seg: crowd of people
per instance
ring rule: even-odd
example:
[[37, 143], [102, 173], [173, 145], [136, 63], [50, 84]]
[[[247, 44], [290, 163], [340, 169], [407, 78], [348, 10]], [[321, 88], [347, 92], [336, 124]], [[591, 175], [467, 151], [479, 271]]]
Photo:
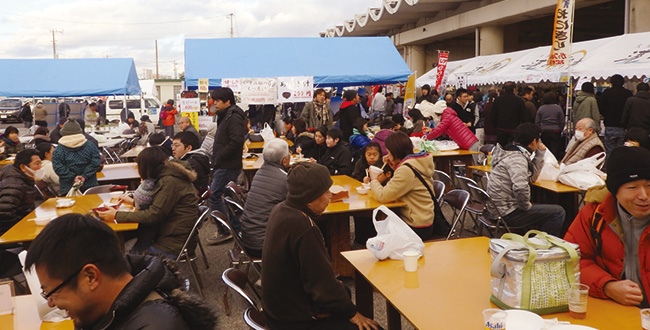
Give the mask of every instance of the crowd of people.
[[[450, 139], [462, 149], [476, 151], [475, 163], [483, 161], [479, 148], [493, 143], [487, 192], [493, 201], [486, 212], [500, 215], [509, 226], [523, 230], [534, 228], [563, 237], [580, 245], [582, 282], [590, 286], [592, 296], [612, 299], [624, 305], [647, 306], [650, 274], [645, 270], [650, 261], [645, 250], [650, 218], [650, 95], [647, 83], [639, 83], [635, 96], [623, 87], [622, 76], [613, 76], [612, 87], [596, 97], [593, 83], [584, 83], [574, 102], [572, 120], [574, 133], [568, 145], [564, 145], [565, 113], [557, 93], [521, 86], [518, 96], [516, 83], [505, 83], [501, 91], [492, 87], [484, 97], [478, 90], [458, 89], [442, 96], [425, 84], [414, 108], [402, 110], [399, 99], [379, 88], [370, 100], [351, 88], [342, 93], [342, 103], [333, 111], [327, 91], [316, 89], [313, 101], [305, 104], [299, 114], [284, 119], [283, 137], [265, 141], [263, 152], [264, 163], [251, 180], [241, 216], [228, 216], [230, 228], [218, 227], [207, 242], [220, 245], [232, 238], [231, 230], [239, 235], [248, 255], [264, 260], [261, 277], [264, 312], [270, 329], [379, 329], [379, 324], [359, 313], [333, 270], [317, 220], [331, 201], [332, 175], [347, 175], [368, 185], [378, 203], [403, 202], [399, 215], [422, 240], [432, 240], [437, 210], [436, 196], [432, 193], [435, 165], [432, 154], [415, 149], [413, 140]], [[173, 265], [161, 257], [123, 255], [113, 230], [87, 216], [75, 214], [59, 217], [45, 228], [28, 249], [27, 266], [34, 264], [49, 304], [67, 309], [78, 327], [98, 328], [114, 324], [175, 324], [176, 329], [214, 327], [214, 313], [197, 301], [188, 313], [183, 294]], [[145, 127], [148, 146], [136, 157], [141, 182], [135, 191], [120, 198], [136, 207], [128, 213], [111, 208], [97, 213], [104, 221], [140, 223], [133, 252], [148, 252], [175, 260], [197, 219], [199, 201], [205, 197], [211, 209], [229, 213], [222, 199], [230, 182], [238, 182], [247, 138], [252, 140], [251, 114], [240, 109], [230, 88], [219, 88], [209, 92], [216, 111], [216, 123], [204, 138], [185, 116], [178, 121], [181, 132], [174, 133], [176, 111], [170, 99], [163, 107], [161, 133], [144, 116], [136, 127]], [[0, 174], [0, 234], [4, 232], [36, 208], [34, 182], [43, 181], [61, 197], [73, 189], [84, 191], [98, 184], [96, 174], [103, 167], [97, 146], [84, 131], [84, 124], [96, 120], [96, 104], [90, 104], [83, 120], [67, 117], [50, 132], [45, 126], [37, 130], [35, 148], [23, 149], [16, 127], [8, 127], [0, 138], [2, 159], [15, 153], [14, 164], [5, 166]], [[532, 203], [530, 185], [538, 177], [548, 151], [566, 165], [606, 152], [606, 187], [587, 193], [586, 204], [571, 225], [565, 224], [566, 211], [559, 205]], [[376, 233], [367, 218], [355, 217], [355, 240], [361, 244]], [[73, 280], [88, 291], [64, 292], [60, 287]], [[57, 253], [72, 256], [61, 263], [51, 263]], [[370, 179], [370, 166], [381, 168], [381, 174]], [[90, 299], [85, 308], [70, 302], [76, 299]], [[137, 123], [133, 115], [126, 111], [124, 122]], [[304, 160], [291, 164], [291, 154], [300, 154]], [[604, 118], [605, 130], [601, 133], [600, 118]]]

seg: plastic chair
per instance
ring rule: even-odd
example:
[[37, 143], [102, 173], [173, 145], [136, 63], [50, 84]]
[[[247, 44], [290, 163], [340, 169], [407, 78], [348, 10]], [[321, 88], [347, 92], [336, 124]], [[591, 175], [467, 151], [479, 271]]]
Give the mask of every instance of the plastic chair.
[[451, 229], [446, 239], [449, 240], [451, 236], [455, 231], [456, 225], [460, 222], [461, 226], [459, 236], [457, 237], [461, 237], [464, 225], [464, 217], [465, 208], [469, 199], [469, 192], [462, 190], [458, 189], [454, 189], [449, 192], [443, 196], [443, 201], [451, 206], [454, 210], [454, 220], [452, 223]]
[[103, 185], [92, 187], [88, 189], [84, 192], [84, 195], [98, 194], [103, 193], [108, 193], [112, 192], [115, 185], [113, 184], [109, 184], [107, 185]]
[[503, 219], [503, 217], [496, 207], [496, 206], [486, 191], [474, 185], [469, 185], [469, 187], [473, 193], [485, 207], [489, 206], [491, 210], [488, 212], [484, 212], [478, 217], [478, 221], [486, 228], [490, 237], [495, 238], [500, 237], [500, 232], [506, 232], [510, 233], [514, 229], [520, 231], [526, 228], [521, 227], [510, 227]]
[[441, 181], [437, 180], [434, 180], [433, 185], [433, 190], [439, 204], [442, 202], [442, 198], [444, 194], [445, 188], [445, 183]]
[[247, 308], [244, 312], [243, 316], [244, 320], [249, 327], [255, 330], [267, 330], [265, 317], [263, 313], [252, 308]]
[[206, 268], [209, 268], [207, 257], [199, 237], [198, 232], [202, 225], [202, 224], [207, 218], [210, 209], [205, 206], [199, 206], [199, 216], [188, 236], [179, 254], [176, 259], [176, 262], [187, 262], [193, 277], [197, 284], [197, 289], [201, 297], [203, 297], [202, 286], [202, 282], [198, 273], [198, 269], [196, 265], [196, 261], [195, 246], [192, 246], [195, 239], [201, 251]]

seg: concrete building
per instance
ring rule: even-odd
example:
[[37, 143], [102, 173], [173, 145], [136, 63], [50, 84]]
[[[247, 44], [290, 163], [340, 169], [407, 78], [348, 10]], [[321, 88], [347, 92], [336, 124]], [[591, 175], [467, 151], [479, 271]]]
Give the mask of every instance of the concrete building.
[[[438, 50], [450, 50], [450, 61], [459, 60], [481, 55], [488, 55], [527, 49], [552, 44], [553, 18], [558, 0], [383, 0], [380, 8], [369, 8], [366, 13], [358, 14], [344, 23], [321, 33], [321, 37], [374, 36], [390, 36], [411, 70], [421, 75], [433, 68], [436, 63]], [[573, 40], [577, 42], [619, 35], [626, 33], [646, 32], [650, 30], [650, 0], [576, 0]]]
[[165, 102], [170, 99], [178, 100], [179, 97], [182, 90], [182, 79], [155, 79], [155, 87], [159, 98], [161, 102]]

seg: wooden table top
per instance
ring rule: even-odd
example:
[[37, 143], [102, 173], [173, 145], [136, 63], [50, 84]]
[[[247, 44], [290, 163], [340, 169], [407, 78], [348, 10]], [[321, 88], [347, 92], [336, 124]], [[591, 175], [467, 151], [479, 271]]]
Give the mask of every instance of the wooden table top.
[[36, 304], [31, 295], [14, 296], [14, 305], [15, 307], [14, 314], [0, 315], [0, 329], [7, 330], [74, 330], [74, 325], [72, 320], [65, 320], [61, 322], [54, 323], [41, 321], [38, 313]]
[[[544, 189], [558, 193], [573, 193], [583, 191], [578, 188], [564, 184], [559, 182], [547, 180], [540, 180], [540, 181], [532, 183], [532, 185], [537, 186]], [[479, 165], [481, 166], [469, 166], [470, 169], [490, 173], [491, 171], [491, 166]]]
[[435, 158], [436, 157], [444, 157], [463, 156], [468, 155], [481, 154], [481, 152], [467, 150], [461, 149], [457, 149], [459, 150], [447, 150], [433, 153], [429, 153]]
[[[413, 273], [405, 272], [402, 260], [389, 260], [379, 261], [367, 250], [359, 250], [342, 252], [343, 256], [403, 315], [419, 329], [440, 329], [451, 330], [482, 329], [482, 309], [497, 307], [489, 301], [491, 292], [490, 275], [491, 258], [488, 249], [489, 238], [477, 237], [456, 240], [425, 243], [424, 256], [418, 262], [418, 271]], [[639, 308], [621, 305], [613, 301], [589, 297], [587, 315], [583, 321], [570, 318], [568, 313], [547, 314], [541, 317], [547, 319], [554, 319], [589, 326], [602, 330], [641, 329]]]
[[[259, 141], [261, 142], [251, 142], [247, 145], [248, 147], [248, 149], [263, 149], [264, 145], [264, 141]], [[289, 140], [283, 139], [284, 140], [287, 142], [290, 147], [293, 146], [294, 143], [293, 142]]]
[[108, 164], [103, 167], [102, 171], [97, 172], [97, 178], [99, 182], [106, 181], [131, 180], [140, 179], [137, 163], [132, 162], [130, 163]]
[[390, 208], [402, 207], [406, 205], [404, 202], [398, 201], [383, 204], [376, 201], [372, 192], [372, 191], [365, 195], [361, 195], [357, 192], [356, 187], [361, 187], [362, 183], [348, 176], [342, 175], [332, 176], [333, 181], [333, 185], [337, 185], [341, 186], [347, 190], [349, 194], [349, 197], [341, 201], [330, 203], [323, 214], [330, 214], [350, 212], [373, 210], [381, 205], [384, 205]]
[[124, 153], [125, 154], [120, 155], [120, 158], [134, 158], [138, 156], [141, 151], [145, 149], [145, 146], [137, 146], [133, 148]]
[[[56, 217], [70, 213], [79, 213], [84, 214], [89, 213], [92, 209], [97, 207], [104, 202], [111, 202], [110, 194], [96, 194], [68, 198], [74, 199], [76, 202], [72, 207], [64, 208], [56, 208], [56, 202], [57, 198], [51, 198], [47, 200], [12, 227], [0, 237], [0, 244], [33, 241], [44, 227], [38, 226], [31, 219], [38, 217], [46, 217], [44, 216]], [[138, 223], [123, 223], [117, 224], [113, 222], [106, 222], [114, 231], [128, 231], [138, 229]]]

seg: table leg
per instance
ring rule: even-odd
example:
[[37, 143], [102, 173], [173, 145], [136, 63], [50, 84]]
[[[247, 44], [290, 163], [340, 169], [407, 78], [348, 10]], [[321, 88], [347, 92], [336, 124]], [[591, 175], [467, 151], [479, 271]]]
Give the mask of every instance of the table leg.
[[330, 215], [326, 215], [320, 222], [319, 226], [324, 229], [323, 232], [325, 241], [332, 263], [335, 274], [350, 277], [354, 274], [354, 269], [339, 252], [351, 250], [350, 241], [350, 235], [349, 214], [332, 214]]
[[373, 289], [371, 285], [368, 281], [362, 274], [355, 270], [355, 282], [356, 302], [357, 310], [363, 315], [369, 318], [374, 318], [373, 291]]
[[387, 300], [386, 301], [387, 324], [387, 329], [390, 330], [401, 330], [401, 315], [399, 311]]

